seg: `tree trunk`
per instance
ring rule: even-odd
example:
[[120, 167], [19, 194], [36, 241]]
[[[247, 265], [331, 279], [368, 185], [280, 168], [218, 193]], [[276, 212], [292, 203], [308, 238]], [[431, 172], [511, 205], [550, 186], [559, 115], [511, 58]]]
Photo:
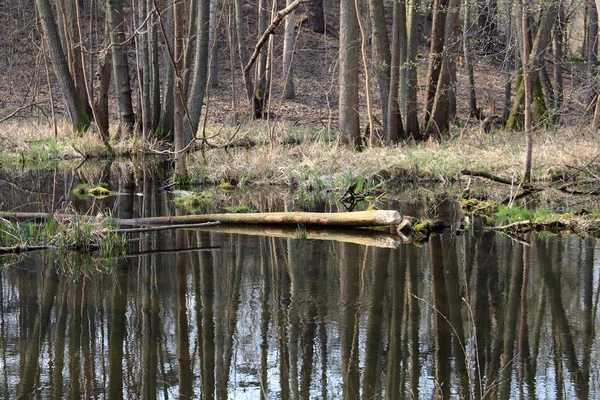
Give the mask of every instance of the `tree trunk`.
[[175, 86], [174, 89], [174, 129], [175, 159], [175, 173], [179, 176], [187, 176], [186, 162], [184, 149], [186, 145], [184, 130], [186, 113], [185, 110], [185, 88], [183, 87], [182, 72], [184, 64], [184, 27], [187, 21], [185, 10], [185, 2], [182, 0], [173, 0], [174, 17], [174, 46], [173, 57], [175, 62], [174, 71]]
[[586, 103], [589, 107], [596, 98], [598, 90], [597, 78], [598, 72], [598, 22], [598, 13], [597, 2], [595, 5], [593, 0], [588, 0], [587, 41], [586, 58], [587, 64], [588, 92], [586, 100]]
[[219, 83], [218, 54], [219, 42], [217, 38], [216, 31], [218, 19], [216, 11], [217, 5], [217, 0], [211, 0], [210, 3], [209, 46], [209, 71], [208, 78], [210, 87], [218, 87]]
[[242, 0], [234, 0], [235, 22], [237, 37], [238, 50], [240, 61], [243, 71], [243, 78], [249, 104], [252, 108], [253, 90], [253, 83], [250, 71], [246, 71], [244, 68], [248, 62], [248, 58], [246, 46], [246, 34], [245, 29], [246, 25], [243, 18], [242, 11]]
[[470, 4], [469, 0], [464, 0], [463, 5], [465, 11], [463, 29], [463, 44], [464, 60], [467, 71], [469, 83], [469, 116], [472, 118], [480, 119], [482, 115], [477, 108], [476, 90], [475, 83], [473, 65], [471, 54], [471, 45], [472, 35], [471, 33]]
[[[151, 105], [152, 113], [151, 111], [152, 125], [153, 129], [156, 130], [159, 126], [161, 119], [161, 104], [160, 81], [160, 72], [158, 46], [158, 38], [157, 17], [156, 13], [153, 13], [150, 22], [151, 30], [149, 38], [149, 52], [151, 72], [151, 85], [150, 89]], [[153, 8], [153, 0], [147, 0], [147, 9], [149, 10]]]
[[98, 91], [97, 89], [97, 95], [94, 106], [96, 110], [97, 122], [99, 131], [102, 137], [108, 138], [109, 134], [109, 92], [111, 76], [111, 70], [112, 68], [110, 55], [108, 53], [104, 53], [100, 58], [98, 63], [96, 75]]
[[120, 118], [121, 126], [129, 133], [133, 133], [134, 122], [134, 118], [130, 80], [129, 67], [127, 59], [126, 49], [124, 45], [125, 39], [124, 27], [125, 23], [123, 16], [123, 4], [122, 0], [106, 0], [106, 7], [107, 19], [110, 32], [113, 67]]
[[496, 24], [497, 4], [496, 0], [484, 0], [479, 14], [478, 21], [479, 28], [481, 33], [482, 47], [483, 52], [488, 54], [494, 51], [495, 40], [498, 36]]
[[323, 0], [313, 0], [308, 4], [309, 10], [309, 23], [314, 33], [325, 33], [326, 26], [325, 25], [324, 11], [323, 4]]
[[[549, 3], [545, 13], [539, 23], [533, 44], [530, 49], [529, 54], [530, 72], [535, 71], [539, 71], [543, 67], [544, 55], [547, 48], [550, 43], [551, 38], [550, 34], [556, 18], [558, 10], [558, 1], [554, 0]], [[542, 122], [547, 116], [543, 93], [541, 93], [541, 84], [539, 78], [539, 74], [530, 74], [530, 84], [533, 91], [534, 114], [538, 123]], [[517, 88], [517, 92], [515, 97], [515, 101], [506, 125], [507, 129], [515, 130], [518, 126], [518, 115], [524, 100], [523, 82]], [[527, 35], [527, 42], [529, 43], [531, 35]], [[525, 37], [524, 33], [521, 34]]]
[[[389, 131], [388, 123], [389, 121], [388, 112], [389, 108], [388, 103], [390, 95], [389, 91], [390, 89], [391, 69], [392, 63], [391, 59], [390, 44], [388, 37], [386, 14], [383, 0], [369, 0], [369, 13], [371, 18], [372, 38], [375, 55], [373, 63], [377, 72], [378, 81], [381, 106], [386, 136], [390, 139], [390, 134], [395, 135]], [[397, 79], [396, 85], [399, 84]]]
[[[391, 55], [391, 64], [390, 79], [388, 91], [388, 109], [385, 115], [387, 116], [386, 125], [386, 131], [388, 142], [392, 144], [397, 142], [400, 138], [405, 139], [399, 104], [399, 84], [401, 63], [400, 65], [401, 53], [406, 49], [402, 46], [403, 40], [406, 45], [406, 34], [405, 25], [406, 21], [405, 8], [403, 0], [395, 0], [393, 7], [392, 44]], [[404, 38], [401, 37], [404, 33]]]
[[406, 134], [410, 137], [417, 141], [422, 139], [418, 121], [418, 105], [417, 101], [418, 81], [416, 65], [418, 49], [419, 22], [420, 16], [419, 11], [419, 4], [418, 0], [408, 0], [410, 6], [407, 24], [407, 36], [406, 73], [407, 89], [406, 108], [405, 112], [406, 118]]
[[563, 77], [562, 73], [563, 53], [563, 35], [565, 31], [565, 26], [564, 13], [562, 3], [559, 6], [559, 10], [557, 19], [555, 23], [552, 48], [554, 62], [553, 66], [554, 88], [554, 100], [552, 118], [554, 123], [558, 123], [562, 110], [564, 94], [563, 93]]
[[138, 24], [142, 31], [137, 37], [136, 45], [138, 53], [137, 57], [138, 61], [138, 77], [140, 77], [138, 84], [140, 89], [139, 91], [141, 108], [141, 133], [144, 138], [154, 129], [152, 125], [151, 92], [151, 77], [149, 45], [150, 27], [146, 20], [148, 16], [147, 0], [138, 0]]
[[194, 63], [193, 67], [194, 73], [192, 81], [192, 86], [189, 92], [188, 108], [190, 121], [186, 121], [185, 130], [184, 146], [190, 143], [197, 133], [207, 85], [209, 62], [209, 35], [210, 13], [210, 1], [200, 1], [198, 8], [198, 12], [196, 34], [196, 45]]
[[356, 147], [361, 146], [361, 138], [359, 126], [359, 113], [358, 109], [359, 103], [358, 87], [359, 75], [359, 37], [357, 16], [354, 0], [340, 0], [340, 37], [339, 41], [340, 45], [339, 56], [339, 130], [342, 136], [342, 140], [346, 143], [352, 144]]
[[529, 25], [529, 0], [522, 0], [522, 23], [523, 45], [523, 55], [522, 59], [523, 65], [523, 75], [524, 97], [525, 104], [524, 109], [524, 121], [525, 137], [526, 141], [525, 148], [524, 163], [523, 182], [529, 182], [530, 180], [532, 157], [532, 130], [533, 126], [532, 122], [531, 99], [531, 91], [530, 70], [531, 64], [529, 59], [530, 55], [529, 52], [530, 46], [529, 41], [530, 36], [528, 34], [530, 28]]
[[507, 40], [506, 51], [504, 61], [504, 98], [503, 117], [505, 121], [509, 118], [511, 110], [512, 84], [512, 71], [511, 67], [514, 63], [514, 34], [512, 24], [513, 17], [512, 12], [512, 0], [510, 0], [507, 9], [507, 17], [508, 21], [507, 26]]
[[[255, 118], [260, 119], [265, 117], [265, 107], [268, 101], [267, 67], [268, 51], [262, 50], [258, 58], [255, 73], [255, 84], [253, 92], [253, 110]], [[266, 31], [268, 25], [269, 5], [269, 0], [259, 0], [258, 5], [258, 34], [261, 35]]]
[[43, 31], [55, 75], [62, 93], [72, 123], [73, 131], [80, 134], [87, 129], [90, 123], [90, 119], [85, 109], [81, 98], [70, 73], [66, 59], [61, 46], [58, 30], [49, 0], [35, 0], [37, 5]]
[[162, 119], [162, 123], [163, 137], [168, 140], [174, 140], [174, 97], [175, 73], [172, 62], [170, 58], [172, 54], [168, 53], [174, 48], [174, 38], [173, 34], [174, 20], [174, 14], [173, 7], [168, 6], [166, 12], [166, 23], [164, 24], [165, 28], [163, 33], [166, 44], [165, 49], [166, 64], [165, 71], [165, 82], [163, 88], [163, 98], [161, 111]]
[[423, 129], [427, 131], [429, 126], [429, 120], [434, 100], [436, 94], [442, 67], [445, 34], [446, 18], [448, 10], [449, 0], [434, 0], [433, 9], [433, 18], [431, 32], [431, 42], [428, 68], [426, 82], [426, 87], [423, 112], [421, 118], [421, 122]]
[[[295, 12], [293, 11], [287, 15], [285, 19], [282, 68], [283, 66], [282, 75], [284, 84], [283, 95], [284, 99], [295, 99], [295, 93], [293, 77], [292, 60], [293, 60], [295, 21]], [[286, 6], [290, 6], [294, 0], [286, 0]]]
[[431, 116], [426, 129], [426, 135], [440, 141], [449, 131], [449, 104], [450, 92], [454, 90], [451, 80], [452, 76], [452, 63], [458, 49], [459, 40], [457, 40], [456, 29], [458, 25], [460, 0], [450, 0], [448, 5], [444, 33], [444, 42], [445, 44], [441, 58], [441, 68], [431, 111]]

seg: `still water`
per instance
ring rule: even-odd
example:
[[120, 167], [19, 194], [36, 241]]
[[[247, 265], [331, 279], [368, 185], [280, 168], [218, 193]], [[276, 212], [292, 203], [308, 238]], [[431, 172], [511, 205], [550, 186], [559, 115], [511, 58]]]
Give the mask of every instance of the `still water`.
[[[584, 399], [600, 398], [600, 367], [597, 338], [600, 261], [596, 240], [569, 236], [528, 236], [522, 241], [475, 228], [457, 237], [452, 231], [420, 244], [396, 242], [397, 248], [382, 248], [338, 241], [272, 237], [186, 229], [144, 234], [132, 242], [127, 256], [111, 262], [109, 274], [95, 269], [103, 260], [86, 261], [54, 252], [37, 253], [18, 258], [0, 257], [0, 396], [7, 398], [107, 398], [114, 399], [195, 398], [270, 399], [478, 398]], [[142, 188], [145, 197], [120, 197], [117, 216], [142, 215], [153, 188]], [[451, 203], [439, 210], [447, 219], [458, 212]], [[400, 212], [414, 215], [424, 211], [399, 204]], [[140, 190], [133, 184], [118, 188], [123, 193]]]

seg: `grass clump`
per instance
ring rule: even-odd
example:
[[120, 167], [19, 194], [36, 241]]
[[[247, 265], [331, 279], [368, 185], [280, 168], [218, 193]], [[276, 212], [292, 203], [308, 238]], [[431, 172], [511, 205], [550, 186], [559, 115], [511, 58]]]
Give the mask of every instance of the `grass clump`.
[[230, 183], [231, 182], [226, 181], [221, 183], [217, 186], [217, 190], [225, 192], [233, 191], [235, 188], [235, 186]]
[[14, 222], [4, 219], [0, 219], [0, 242], [4, 246], [24, 249], [33, 246], [59, 250], [77, 251], [87, 254], [98, 250], [105, 258], [118, 256], [126, 244], [126, 235], [113, 231], [114, 225], [109, 217], [100, 222], [76, 214], [72, 218], [61, 218], [49, 217], [42, 224], [34, 221]]
[[521, 221], [542, 222], [546, 221], [548, 217], [552, 214], [549, 210], [543, 208], [539, 208], [534, 210], [526, 210], [522, 208], [518, 207], [500, 206], [495, 214], [497, 220], [501, 223], [511, 223]]
[[252, 207], [245, 205], [240, 205], [238, 206], [234, 206], [226, 207], [227, 214], [228, 213], [250, 213], [255, 211]]
[[200, 209], [211, 201], [212, 196], [209, 191], [205, 191], [201, 192], [186, 192], [179, 194], [178, 192], [176, 197], [173, 200], [174, 204], [178, 206], [182, 206], [187, 209], [191, 211], [195, 211]]

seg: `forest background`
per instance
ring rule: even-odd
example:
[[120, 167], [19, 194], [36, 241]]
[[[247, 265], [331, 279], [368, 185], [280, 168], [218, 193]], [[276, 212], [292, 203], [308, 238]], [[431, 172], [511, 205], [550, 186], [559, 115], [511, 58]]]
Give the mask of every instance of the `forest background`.
[[[349, 148], [340, 158], [344, 164], [355, 162], [353, 151], [373, 148], [365, 161], [374, 165], [375, 170], [399, 164], [392, 157], [411, 158], [411, 153], [390, 153], [383, 150], [418, 146], [420, 156], [445, 164], [453, 153], [478, 149], [480, 158], [459, 161], [469, 166], [487, 167], [491, 158], [502, 169], [519, 164], [519, 179], [530, 180], [533, 144], [537, 142], [536, 153], [547, 159], [540, 168], [564, 162], [594, 160], [598, 122], [598, 5], [591, 1], [406, 0], [402, 1], [369, 0], [314, 1], [229, 0], [4, 0], [0, 2], [0, 121], [5, 126], [3, 138], [10, 138], [23, 124], [61, 136], [99, 140], [112, 152], [116, 140], [131, 139], [130, 146], [147, 148], [140, 143], [173, 143], [176, 174], [187, 175], [190, 156], [200, 149], [205, 162], [206, 151], [265, 145], [271, 155], [274, 146], [310, 141], [312, 146], [291, 157], [302, 163], [310, 149], [329, 148], [313, 164]], [[500, 151], [493, 143], [504, 141]], [[232, 171], [221, 170], [221, 178]]]

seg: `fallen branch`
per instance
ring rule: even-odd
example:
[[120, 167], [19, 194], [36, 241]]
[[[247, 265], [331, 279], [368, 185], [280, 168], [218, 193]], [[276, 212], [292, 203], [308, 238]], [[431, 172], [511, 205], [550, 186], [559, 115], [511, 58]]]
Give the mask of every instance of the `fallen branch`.
[[47, 245], [39, 245], [35, 246], [35, 245], [28, 246], [16, 245], [17, 246], [5, 247], [0, 247], [0, 254], [4, 255], [7, 254], [18, 254], [28, 252], [40, 251], [45, 250], [56, 250], [58, 247]]
[[533, 223], [529, 220], [525, 220], [523, 221], [519, 221], [511, 223], [506, 225], [494, 227], [491, 229], [495, 230], [502, 231], [519, 230], [521, 228], [531, 228]]
[[130, 228], [110, 229], [106, 229], [102, 232], [109, 233], [136, 233], [145, 232], [166, 230], [184, 228], [194, 228], [212, 226], [221, 224], [218, 220], [213, 222], [208, 222], [193, 224], [186, 224], [172, 225], [158, 226], [138, 228]]
[[[513, 186], [516, 185], [514, 181], [499, 177], [483, 171], [476, 171], [465, 169], [461, 170], [461, 175], [471, 176], [482, 177], [496, 182]], [[532, 188], [531, 184], [528, 183], [524, 183], [519, 186], [525, 189]]]
[[[2, 118], [0, 118], [0, 123], [4, 122], [13, 117], [17, 115], [21, 110], [40, 104], [41, 102], [37, 101], [39, 102], [34, 102], [27, 104], [23, 105], [19, 107], [11, 113], [6, 116]], [[7, 139], [3, 136], [0, 136], [1, 137], [5, 139]]]
[[296, 9], [301, 4], [310, 2], [313, 0], [296, 0], [285, 8], [281, 10], [277, 11], [276, 15], [259, 40], [256, 45], [253, 53], [250, 59], [244, 69], [244, 72], [247, 73], [252, 67], [258, 57], [261, 49], [267, 41], [270, 35], [273, 34], [276, 29], [286, 16]]

